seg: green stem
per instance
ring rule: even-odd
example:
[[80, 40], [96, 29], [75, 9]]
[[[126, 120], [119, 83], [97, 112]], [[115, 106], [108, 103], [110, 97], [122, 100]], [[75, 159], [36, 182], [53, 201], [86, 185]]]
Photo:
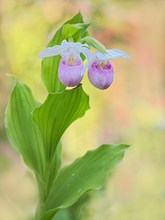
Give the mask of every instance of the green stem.
[[45, 173], [44, 176], [43, 180], [39, 180], [41, 179], [36, 175], [38, 190], [39, 197], [38, 206], [36, 211], [35, 220], [41, 220], [41, 218], [44, 212], [44, 209], [45, 203], [50, 193], [55, 175], [56, 175], [54, 171], [55, 169], [53, 165], [54, 165], [53, 163], [49, 163], [48, 165], [47, 163], [47, 168]]
[[56, 149], [55, 153], [53, 154], [52, 158], [47, 159], [47, 163], [45, 163], [43, 172], [42, 177], [37, 174], [36, 172], [36, 175], [35, 173], [37, 182], [39, 197], [38, 206], [36, 211], [35, 220], [41, 220], [43, 213], [44, 215], [45, 208], [45, 204], [49, 195], [51, 192], [52, 186], [55, 179], [58, 173], [61, 166], [61, 142], [59, 142], [59, 144]]
[[36, 175], [37, 184], [38, 188], [39, 199], [38, 200], [38, 205], [35, 216], [35, 220], [40, 220], [42, 215], [44, 205], [45, 201], [45, 188], [44, 184], [41, 179], [37, 176], [39, 175]]

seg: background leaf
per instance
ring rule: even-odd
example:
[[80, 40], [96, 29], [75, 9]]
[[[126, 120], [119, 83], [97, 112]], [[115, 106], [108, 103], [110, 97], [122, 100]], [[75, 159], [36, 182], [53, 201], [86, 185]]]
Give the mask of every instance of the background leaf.
[[89, 108], [89, 98], [84, 91], [83, 92], [82, 86], [79, 86], [75, 88], [70, 90], [66, 90], [61, 93], [49, 94], [45, 102], [40, 107], [36, 108], [33, 114], [34, 115], [34, 119], [38, 126], [41, 132], [43, 139], [46, 152], [46, 157], [48, 161], [52, 158], [56, 149], [58, 143], [62, 135], [67, 128], [72, 122], [81, 117], [82, 117]]
[[5, 121], [8, 137], [11, 143], [16, 150], [22, 155], [25, 162], [28, 166], [36, 172], [41, 174], [43, 171], [43, 164], [45, 160], [44, 153], [44, 149], [41, 135], [39, 130], [37, 126], [33, 123], [32, 112], [35, 108], [39, 106], [39, 104], [33, 97], [31, 91], [27, 86], [20, 82], [16, 81], [16, 84], [12, 92], [11, 97], [6, 110], [6, 119]]
[[[65, 87], [59, 80], [58, 75], [58, 67], [61, 56], [59, 55], [57, 56], [51, 57], [47, 57], [42, 60], [42, 78], [44, 83], [47, 88], [49, 93], [57, 92], [62, 91], [66, 88]], [[67, 25], [65, 24], [70, 24], [83, 23], [83, 19], [81, 14], [79, 11], [79, 13], [75, 15], [72, 19], [66, 22], [56, 33], [48, 44], [48, 45], [46, 46], [51, 47], [55, 45], [60, 45], [61, 43], [65, 38], [62, 33], [63, 26]], [[87, 32], [83, 32], [82, 37], [85, 37], [87, 34]], [[75, 41], [76, 40], [78, 39], [78, 36], [76, 35], [73, 37]]]
[[59, 209], [68, 207], [75, 203], [86, 191], [93, 189], [97, 189], [101, 187], [105, 181], [108, 174], [111, 172], [115, 165], [119, 163], [123, 157], [125, 151], [128, 147], [128, 145], [120, 145], [116, 146], [110, 145], [101, 145], [98, 149], [91, 151], [87, 153], [82, 157], [78, 159], [70, 165], [63, 168], [56, 179], [53, 184], [52, 190], [46, 202], [45, 207], [45, 214], [42, 219], [47, 220], [51, 219], [51, 218]]

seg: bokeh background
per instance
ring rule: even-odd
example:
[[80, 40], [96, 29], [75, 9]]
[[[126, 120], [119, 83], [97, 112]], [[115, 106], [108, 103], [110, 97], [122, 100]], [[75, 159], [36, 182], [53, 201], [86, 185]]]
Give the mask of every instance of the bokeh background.
[[85, 76], [83, 83], [84, 89], [90, 96], [91, 109], [84, 117], [70, 126], [63, 138], [63, 146], [64, 150], [63, 157], [64, 164], [71, 162], [77, 157], [82, 155], [88, 150], [96, 147], [103, 143], [126, 143], [131, 145], [124, 159], [115, 170], [103, 189], [90, 195], [90, 200], [86, 206], [87, 214], [81, 213], [81, 219], [86, 220], [165, 220], [165, 51], [165, 0], [68, 0], [64, 1], [58, 0], [0, 0], [0, 7], [0, 220], [22, 220], [33, 214], [37, 198], [37, 193], [32, 174], [25, 166], [22, 160], [11, 147], [7, 139], [4, 124], [5, 110], [13, 84], [13, 80], [5, 74], [13, 74], [30, 86], [37, 99], [44, 100], [46, 95], [46, 90], [40, 78], [40, 62], [37, 58], [38, 53], [44, 48], [57, 27], [72, 16], [80, 9], [86, 21], [94, 21], [89, 33], [110, 48], [120, 48], [129, 53], [132, 58], [131, 62], [125, 59], [111, 60], [115, 70], [115, 79], [111, 87], [105, 91], [101, 91], [93, 87]]

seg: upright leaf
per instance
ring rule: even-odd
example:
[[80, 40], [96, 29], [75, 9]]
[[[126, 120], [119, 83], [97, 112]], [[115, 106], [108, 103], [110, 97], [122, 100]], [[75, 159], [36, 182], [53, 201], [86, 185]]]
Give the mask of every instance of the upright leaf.
[[89, 108], [89, 99], [85, 92], [83, 91], [82, 86], [79, 86], [75, 88], [70, 90], [66, 90], [61, 93], [59, 93], [49, 94], [45, 102], [40, 107], [36, 108], [33, 114], [34, 115], [34, 119], [38, 126], [41, 132], [43, 139], [46, 151], [47, 159], [49, 160], [52, 158], [55, 151], [58, 143], [62, 135], [67, 128], [72, 122], [81, 117], [82, 117]]
[[80, 29], [81, 31], [81, 37], [87, 36], [88, 35], [87, 28], [92, 24], [90, 23], [75, 23], [77, 24], [73, 24], [73, 26]]
[[57, 146], [52, 159], [48, 161], [47, 162], [46, 172], [45, 181], [46, 190], [45, 197], [46, 198], [49, 193], [50, 190], [53, 182], [58, 174], [60, 170], [61, 165], [62, 153], [62, 146], [61, 141], [59, 141], [58, 146]]
[[63, 25], [62, 32], [63, 37], [67, 39], [68, 38], [72, 37], [75, 40], [79, 40], [77, 39], [81, 40], [80, 37], [84, 37], [84, 35], [87, 35], [86, 29], [92, 24], [88, 23], [84, 23], [70, 24], [66, 23], [68, 24]]
[[121, 160], [123, 158], [124, 152], [128, 147], [128, 145], [120, 145], [116, 146], [110, 145], [103, 145], [95, 150], [91, 151], [87, 153], [83, 157], [76, 160], [70, 165], [63, 168], [56, 179], [53, 184], [52, 190], [46, 202], [45, 207], [45, 214], [42, 219], [46, 220], [50, 220], [51, 218], [59, 209], [68, 207], [75, 203], [86, 191], [93, 189], [97, 189], [101, 187], [105, 181], [109, 173], [111, 173], [114, 166], [118, 164]]
[[44, 157], [44, 151], [43, 144], [40, 132], [37, 126], [33, 123], [32, 112], [35, 108], [39, 106], [39, 103], [34, 99], [30, 90], [27, 86], [22, 83], [17, 81], [15, 86], [12, 92], [11, 97], [6, 110], [6, 118], [5, 122], [8, 136], [10, 141], [13, 146], [18, 152], [22, 154], [24, 160], [27, 165], [36, 172], [42, 173], [43, 169]]
[[75, 27], [74, 25], [68, 23], [64, 25], [63, 24], [62, 33], [63, 37], [66, 38], [72, 37], [73, 35], [77, 33], [80, 29], [79, 27]]
[[60, 171], [62, 159], [62, 144], [60, 140], [56, 149], [56, 151], [54, 155], [54, 158], [52, 160], [52, 164], [49, 164], [53, 167], [50, 167], [50, 169], [52, 172], [51, 177], [52, 175], [52, 179], [57, 176], [59, 171]]
[[[58, 56], [51, 57], [47, 57], [43, 59], [42, 64], [42, 78], [47, 88], [49, 93], [57, 92], [62, 91], [66, 88], [65, 87], [59, 80], [58, 75], [58, 65], [61, 58], [59, 54]], [[51, 47], [55, 45], [60, 45], [63, 40], [65, 39], [62, 34], [62, 30], [64, 25], [69, 24], [83, 23], [83, 19], [81, 14], [79, 11], [79, 13], [75, 15], [72, 19], [66, 22], [56, 33], [48, 44], [48, 47]], [[83, 37], [87, 36], [86, 35], [85, 31], [83, 34]]]
[[62, 210], [61, 210], [54, 216], [52, 220], [73, 220], [73, 218], [71, 218], [69, 211], [70, 210], [64, 209]]

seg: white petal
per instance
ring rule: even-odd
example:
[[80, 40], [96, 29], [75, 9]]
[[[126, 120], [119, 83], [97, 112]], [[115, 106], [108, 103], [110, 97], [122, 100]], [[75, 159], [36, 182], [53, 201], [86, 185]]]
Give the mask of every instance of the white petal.
[[[90, 66], [95, 59], [97, 59], [96, 54], [98, 53], [96, 52], [92, 53], [90, 53], [90, 56], [87, 63], [85, 64], [84, 69], [84, 74], [89, 66], [90, 68]], [[82, 74], [83, 76], [83, 73]]]
[[79, 53], [77, 54], [83, 53], [88, 60], [90, 57], [90, 52], [88, 48], [87, 49], [88, 45], [86, 44], [82, 44], [79, 42], [69, 42], [65, 40], [63, 40], [61, 44], [62, 45], [57, 45], [52, 47], [44, 48], [46, 49], [42, 50], [38, 56], [38, 58], [50, 57], [60, 54], [60, 55], [64, 55], [65, 54], [71, 50], [75, 50], [75, 52]]
[[109, 54], [102, 53], [100, 52], [96, 52], [95, 56], [100, 60], [106, 60], [110, 58]]
[[81, 46], [79, 46], [75, 48], [79, 51], [79, 52], [84, 54], [84, 55], [87, 59], [88, 61], [90, 58], [91, 54], [89, 49], [85, 47]]
[[62, 54], [67, 50], [67, 47], [65, 46], [60, 45], [56, 45], [52, 47], [48, 47], [43, 50], [39, 53], [38, 58], [50, 57], [55, 56], [59, 54], [63, 55]]
[[90, 52], [87, 44], [82, 44], [79, 42], [69, 42], [65, 40], [63, 40], [61, 45], [64, 46], [69, 49], [75, 49], [73, 50], [80, 52], [78, 53], [83, 53], [88, 60], [90, 57]]
[[61, 46], [67, 46], [67, 43], [69, 43], [65, 40], [64, 39], [61, 43]]
[[84, 75], [87, 68], [85, 67], [84, 66], [81, 72], [81, 76], [83, 76]]
[[90, 58], [88, 62], [88, 66], [89, 65], [96, 59], [98, 59], [97, 56], [98, 52], [95, 52], [90, 54]]
[[61, 46], [64, 46], [68, 48], [80, 46], [83, 45], [79, 42], [69, 42], [65, 40], [63, 40], [61, 44]]
[[125, 52], [119, 49], [110, 49], [112, 50], [107, 50], [108, 57], [114, 59], [118, 59], [116, 58], [123, 57], [129, 59], [131, 59], [129, 55]]
[[69, 42], [65, 40], [63, 40], [61, 44], [61, 46], [67, 47], [68, 48], [72, 47], [75, 43], [73, 42]]
[[76, 47], [80, 47], [84, 45], [79, 42], [71, 42], [72, 44], [72, 46]]

